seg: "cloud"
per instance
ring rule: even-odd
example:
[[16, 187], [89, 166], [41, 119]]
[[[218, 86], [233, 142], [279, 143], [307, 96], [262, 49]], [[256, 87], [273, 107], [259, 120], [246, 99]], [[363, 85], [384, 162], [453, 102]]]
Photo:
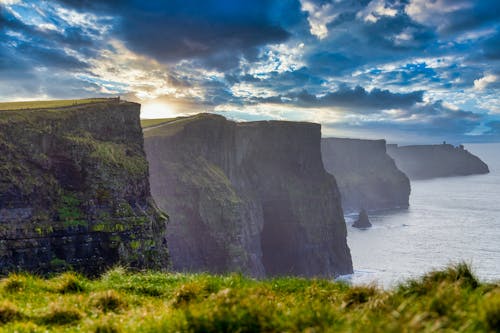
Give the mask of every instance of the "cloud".
[[496, 121], [491, 121], [485, 124], [488, 129], [484, 134], [488, 136], [493, 136], [497, 138], [497, 140], [500, 136], [500, 121], [498, 120], [494, 120]]
[[500, 77], [496, 75], [492, 74], [487, 74], [480, 79], [474, 80], [474, 89], [479, 90], [483, 90], [487, 88], [488, 86], [492, 84], [500, 81]]
[[495, 34], [483, 41], [482, 46], [483, 47], [482, 51], [482, 55], [488, 60], [500, 60], [500, 28], [498, 28]]
[[405, 6], [405, 12], [415, 21], [425, 25], [431, 25], [443, 28], [443, 25], [447, 23], [446, 15], [465, 9], [468, 9], [472, 7], [472, 3], [467, 0], [436, 0], [432, 1], [422, 0], [412, 0]]
[[309, 0], [300, 0], [301, 6], [302, 11], [307, 12], [308, 16], [307, 20], [308, 20], [310, 27], [310, 33], [320, 39], [325, 39], [328, 35], [328, 30], [327, 25], [333, 21], [338, 15], [334, 5], [331, 3], [317, 4], [313, 1]]
[[368, 5], [357, 13], [356, 17], [361, 19], [367, 22], [374, 23], [378, 21], [380, 17], [386, 16], [393, 17], [398, 14], [398, 9], [391, 7], [386, 4], [385, 0], [372, 0]]
[[387, 90], [383, 90], [375, 88], [370, 91], [365, 90], [363, 87], [358, 86], [354, 88], [350, 88], [346, 86], [342, 86], [336, 91], [327, 93], [318, 97], [318, 96], [310, 94], [306, 91], [301, 91], [300, 93], [287, 95], [293, 102], [300, 106], [307, 107], [340, 107], [348, 109], [354, 112], [360, 111], [367, 112], [374, 112], [378, 110], [403, 108], [412, 106], [419, 102], [422, 102], [423, 96], [423, 91], [418, 91], [407, 93], [394, 93]]
[[267, 0], [245, 1], [215, 0], [172, 0], [166, 1], [108, 0], [0, 1], [0, 99], [13, 99], [29, 97], [51, 98], [120, 95], [143, 103], [164, 104], [179, 112], [213, 111], [230, 112], [240, 119], [282, 119], [315, 121], [362, 136], [368, 133], [373, 136], [394, 133], [435, 137], [442, 135], [466, 140], [470, 132], [482, 134], [480, 125], [498, 118], [500, 62], [499, 2], [491, 0], [478, 1], [466, 0]]
[[95, 2], [83, 1], [62, 0], [62, 2], [83, 9], [109, 14], [114, 14], [119, 17], [119, 23], [115, 28], [116, 35], [121, 37], [129, 48], [134, 51], [154, 58], [159, 61], [172, 63], [183, 59], [202, 58], [206, 60], [205, 64], [217, 67], [232, 61], [232, 67], [238, 63], [234, 58], [246, 55], [251, 56], [258, 46], [285, 41], [290, 34], [276, 21], [272, 17], [272, 1], [260, 0], [246, 2], [207, 0], [135, 1], [116, 1], [112, 0]]
[[432, 1], [422, 0], [411, 0], [405, 7], [405, 12], [414, 20], [424, 25], [436, 27], [440, 32], [445, 34], [459, 32], [472, 29], [475, 29], [488, 23], [498, 21], [500, 9], [500, 3], [495, 0], [484, 0], [480, 1], [466, 0], [436, 0]]
[[469, 111], [450, 109], [440, 101], [430, 103], [418, 103], [412, 107], [405, 110], [391, 110], [382, 114], [367, 118], [364, 116], [352, 117], [336, 122], [324, 122], [324, 133], [329, 136], [353, 136], [375, 139], [384, 138], [390, 142], [401, 143], [433, 143], [445, 141], [458, 143], [477, 140], [479, 137], [473, 137], [470, 133], [476, 129], [484, 121], [484, 117]]

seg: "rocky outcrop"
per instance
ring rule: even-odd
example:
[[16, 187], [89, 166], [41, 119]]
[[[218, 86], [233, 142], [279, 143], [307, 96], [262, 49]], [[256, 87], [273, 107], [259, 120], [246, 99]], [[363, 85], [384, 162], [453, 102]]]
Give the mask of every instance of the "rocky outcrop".
[[398, 167], [402, 170], [412, 179], [426, 179], [439, 177], [460, 176], [489, 173], [489, 168], [481, 159], [467, 151], [463, 146], [454, 147], [453, 145], [444, 143], [439, 145], [418, 145], [408, 146], [388, 145], [388, 153], [395, 160]]
[[368, 215], [365, 209], [362, 209], [359, 214], [358, 217], [358, 219], [354, 222], [352, 226], [356, 228], [364, 229], [369, 228], [373, 225], [371, 223], [369, 220]]
[[16, 270], [25, 270], [43, 273], [70, 267], [89, 274], [98, 273], [110, 266], [118, 263], [138, 267], [166, 267], [168, 258], [165, 242], [165, 218], [156, 207], [150, 195], [148, 179], [148, 167], [143, 148], [143, 138], [139, 120], [140, 104], [114, 101], [54, 109], [11, 111], [0, 111], [0, 274]]
[[321, 145], [323, 162], [326, 170], [335, 176], [341, 193], [343, 208], [345, 212], [356, 212], [363, 208], [369, 210], [408, 207], [409, 203], [410, 185], [408, 177], [398, 169], [392, 159], [386, 152], [386, 145], [385, 140], [369, 140], [334, 138], [324, 138]]
[[182, 271], [204, 271], [217, 272], [239, 271], [256, 276], [292, 275], [313, 276], [333, 276], [352, 272], [351, 256], [346, 241], [346, 228], [335, 179], [324, 171], [320, 153], [320, 124], [271, 121], [265, 122], [235, 123], [217, 115], [202, 114], [188, 118], [181, 118], [145, 130], [145, 146], [150, 168], [152, 193], [159, 206], [169, 212], [170, 221], [167, 239], [174, 269]]

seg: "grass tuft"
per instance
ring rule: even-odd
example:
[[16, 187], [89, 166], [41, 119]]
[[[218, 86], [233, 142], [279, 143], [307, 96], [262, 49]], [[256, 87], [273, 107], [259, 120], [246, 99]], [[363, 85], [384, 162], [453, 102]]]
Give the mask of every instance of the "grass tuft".
[[24, 276], [17, 274], [11, 274], [10, 276], [2, 281], [3, 289], [6, 292], [10, 293], [21, 292], [25, 287], [26, 283], [26, 279]]
[[343, 307], [347, 308], [358, 305], [363, 304], [369, 301], [373, 297], [377, 295], [377, 289], [373, 286], [356, 286], [347, 290], [344, 299]]
[[105, 290], [107, 291], [100, 292], [91, 296], [93, 299], [93, 305], [98, 309], [104, 312], [118, 312], [122, 309], [126, 308], [127, 304], [126, 301], [124, 301], [122, 296], [114, 290]]
[[441, 271], [433, 272], [395, 288], [385, 290], [371, 286], [351, 286], [325, 279], [309, 279], [288, 277], [259, 280], [248, 278], [240, 274], [224, 275], [166, 273], [158, 272], [130, 272], [122, 268], [113, 269], [98, 279], [88, 280], [75, 273], [66, 273], [47, 280], [26, 274], [20, 275], [13, 274], [0, 282], [0, 332], [211, 332], [500, 332], [500, 285], [478, 281], [466, 265], [456, 265]]
[[206, 285], [202, 282], [188, 282], [190, 283], [183, 284], [177, 289], [174, 295], [172, 302], [173, 306], [179, 307], [180, 306], [186, 305], [193, 301], [202, 297], [206, 296]]
[[41, 323], [48, 325], [68, 325], [74, 323], [78, 321], [82, 318], [82, 314], [78, 311], [73, 309], [68, 309], [62, 308], [58, 306], [54, 306], [45, 316], [41, 317]]
[[15, 305], [8, 301], [4, 301], [0, 303], [0, 324], [3, 324], [21, 319], [23, 317], [21, 313]]
[[122, 331], [113, 320], [109, 318], [104, 318], [106, 319], [102, 319], [96, 324], [94, 330], [93, 328], [94, 333], [118, 333], [122, 332]]
[[74, 293], [78, 293], [86, 291], [86, 283], [85, 279], [81, 276], [73, 272], [66, 272], [54, 278], [52, 281], [55, 291], [62, 294]]
[[494, 332], [500, 332], [500, 288], [491, 292], [486, 295], [483, 309], [484, 309], [483, 319], [489, 329]]
[[469, 265], [465, 263], [458, 263], [460, 264], [452, 265], [444, 270], [431, 272], [418, 279], [411, 280], [400, 286], [400, 292], [408, 295], [412, 294], [419, 295], [424, 295], [434, 293], [437, 286], [438, 286], [442, 283], [454, 284], [464, 289], [476, 289], [480, 284], [478, 280], [473, 273]]

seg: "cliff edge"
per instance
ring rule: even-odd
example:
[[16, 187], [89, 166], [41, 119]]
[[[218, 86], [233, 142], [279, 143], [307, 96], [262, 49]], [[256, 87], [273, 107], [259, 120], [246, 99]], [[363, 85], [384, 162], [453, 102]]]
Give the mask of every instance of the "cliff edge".
[[439, 177], [460, 176], [489, 173], [489, 168], [481, 159], [467, 151], [463, 146], [454, 147], [452, 144], [443, 144], [439, 145], [417, 145], [409, 146], [387, 145], [389, 155], [395, 160], [398, 167], [402, 170], [412, 179], [426, 179]]
[[370, 140], [335, 138], [322, 138], [321, 145], [323, 162], [327, 171], [336, 177], [342, 198], [343, 209], [348, 212], [356, 212], [364, 208], [368, 210], [409, 207], [410, 183], [408, 177], [396, 167], [394, 160], [386, 152], [386, 145], [385, 140]]
[[334, 178], [325, 172], [321, 159], [320, 144], [320, 124], [271, 121], [263, 122], [235, 123], [217, 115], [201, 114], [192, 117], [175, 119], [161, 125], [145, 129], [145, 146], [150, 168], [152, 193], [159, 206], [169, 212], [171, 218], [167, 238], [174, 269], [182, 271], [203, 271], [216, 272], [239, 271], [255, 276], [293, 275], [308, 276], [335, 276], [352, 272], [352, 263], [346, 240], [346, 227], [340, 202], [340, 198]]
[[140, 104], [111, 100], [106, 102], [55, 108], [8, 111], [0, 111], [0, 274], [21, 269], [43, 273], [70, 268], [90, 274], [96, 274], [117, 263], [137, 267], [166, 267], [168, 259], [165, 241], [165, 218], [156, 207], [150, 195], [148, 179], [148, 167], [143, 147], [143, 138], [139, 118]]

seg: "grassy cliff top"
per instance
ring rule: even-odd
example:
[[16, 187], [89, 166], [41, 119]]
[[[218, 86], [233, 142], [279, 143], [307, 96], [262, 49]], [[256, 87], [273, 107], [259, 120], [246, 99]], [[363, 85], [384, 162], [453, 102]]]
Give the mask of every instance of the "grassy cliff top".
[[0, 103], [0, 111], [13, 110], [39, 109], [60, 108], [93, 103], [100, 103], [110, 101], [117, 101], [113, 98], [90, 98], [88, 99], [57, 100], [33, 101], [7, 102]]
[[141, 126], [142, 128], [146, 128], [160, 125], [165, 124], [172, 121], [176, 119], [177, 118], [162, 118], [158, 119], [141, 119]]
[[145, 137], [153, 137], [158, 136], [162, 137], [166, 136], [170, 136], [177, 133], [183, 129], [186, 124], [196, 121], [207, 119], [225, 119], [224, 117], [214, 114], [205, 113], [196, 114], [196, 115], [173, 118], [153, 119], [141, 119], [141, 125], [143, 128]]
[[311, 127], [320, 127], [319, 124], [308, 122], [287, 121], [273, 120], [268, 120], [244, 122], [236, 122], [227, 119], [222, 115], [210, 113], [201, 113], [193, 115], [174, 118], [152, 119], [141, 119], [141, 125], [144, 130], [145, 137], [164, 136], [170, 136], [179, 132], [186, 124], [197, 121], [209, 120], [234, 122], [237, 126], [244, 127], [278, 127], [297, 126], [302, 127], [306, 126]]
[[497, 332], [500, 328], [500, 285], [479, 283], [466, 265], [461, 264], [442, 271], [432, 272], [419, 279], [409, 281], [387, 291], [371, 286], [352, 286], [326, 280], [291, 278], [280, 278], [257, 281], [238, 275], [222, 276], [144, 272], [131, 274], [122, 269], [114, 269], [96, 280], [89, 280], [73, 273], [68, 273], [46, 280], [31, 275], [13, 274], [0, 281], [0, 332], [7, 332], [245, 332], [433, 332], [437, 331], [470, 332]]

